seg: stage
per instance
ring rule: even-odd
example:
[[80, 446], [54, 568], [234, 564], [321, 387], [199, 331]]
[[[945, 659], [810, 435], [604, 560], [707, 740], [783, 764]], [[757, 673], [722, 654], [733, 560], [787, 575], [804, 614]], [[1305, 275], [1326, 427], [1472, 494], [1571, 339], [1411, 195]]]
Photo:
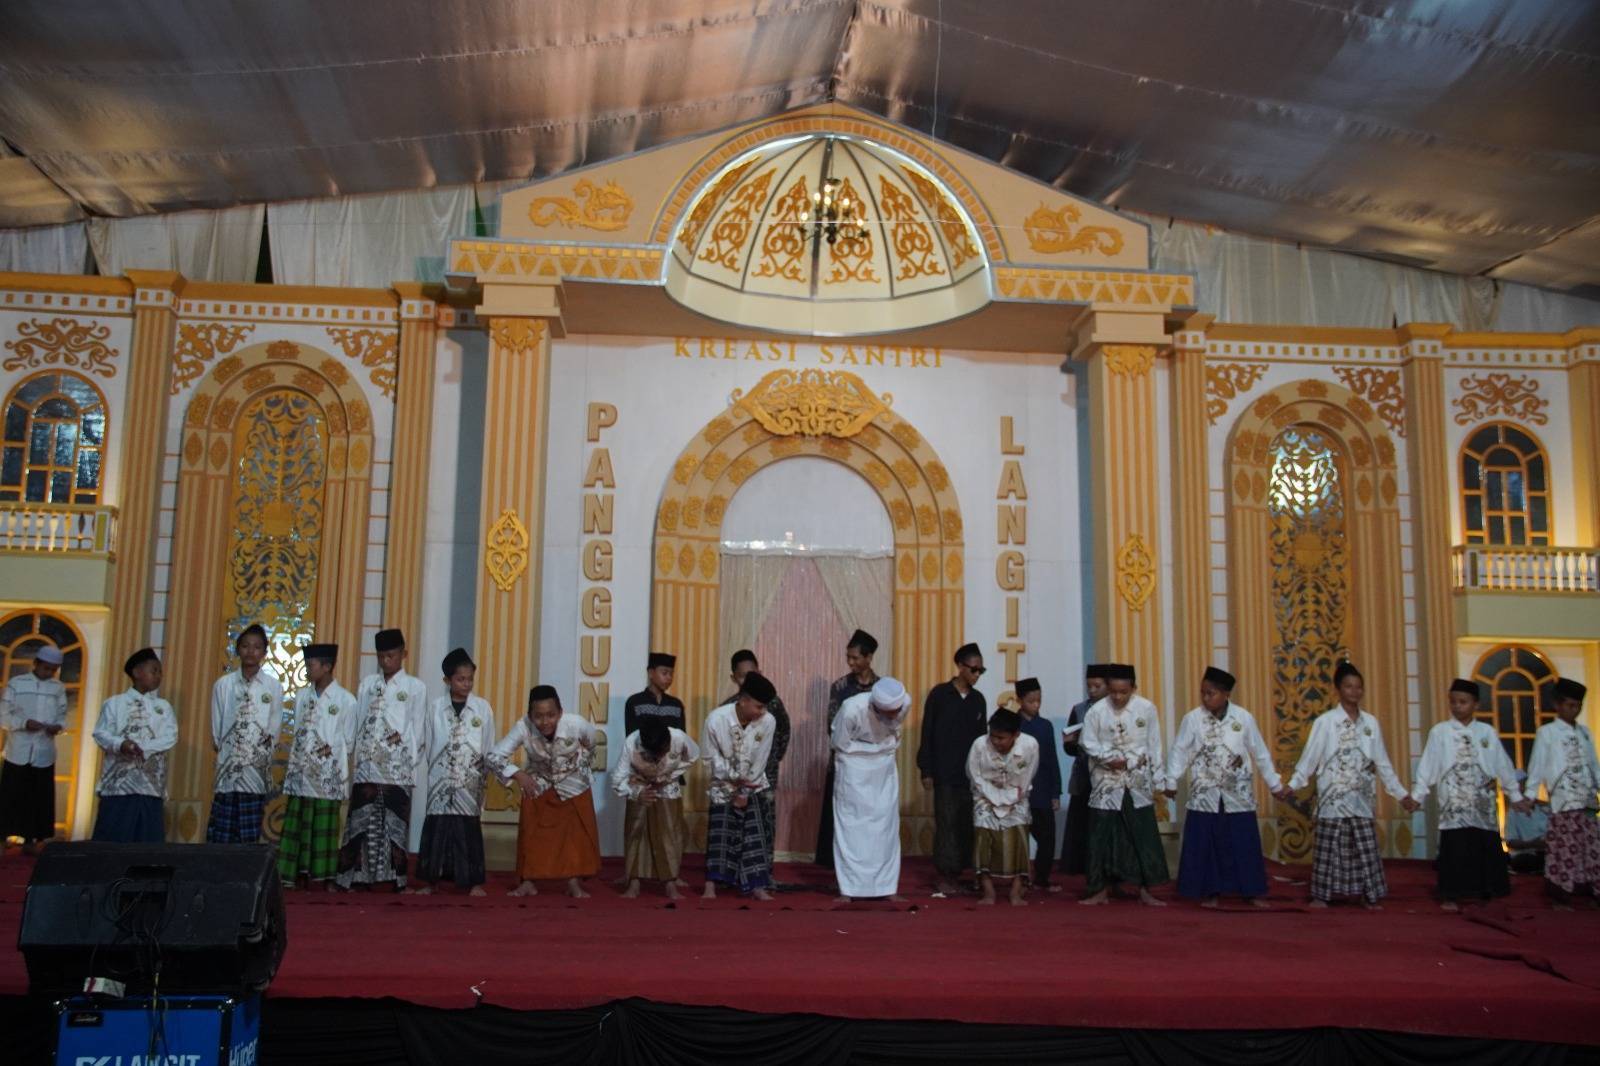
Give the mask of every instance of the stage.
[[[1239, 1056], [1245, 1046], [1264, 1063], [1299, 1057], [1389, 1059], [1415, 1044], [1463, 1061], [1494, 1051], [1537, 1061], [1579, 1061], [1596, 1049], [1513, 1047], [1509, 1041], [1600, 1046], [1600, 912], [1548, 910], [1538, 879], [1519, 876], [1511, 899], [1455, 915], [1441, 913], [1428, 895], [1432, 871], [1422, 862], [1389, 863], [1391, 895], [1381, 913], [1345, 906], [1321, 913], [1304, 908], [1304, 867], [1273, 867], [1273, 909], [1205, 910], [1181, 900], [1159, 910], [1125, 902], [1092, 908], [1077, 905], [1075, 878], [1061, 895], [1032, 894], [1027, 908], [980, 907], [975, 898], [929, 899], [927, 866], [910, 860], [902, 883], [909, 902], [834, 906], [811, 867], [780, 867], [777, 901], [621, 899], [613, 887], [614, 859], [586, 901], [568, 900], [550, 886], [538, 898], [508, 899], [506, 874], [495, 875], [487, 899], [295, 892], [288, 895], [289, 948], [268, 1002], [263, 1061], [462, 1062], [519, 1049], [508, 1061], [813, 1061], [977, 1058], [984, 1048], [1014, 1061], [1086, 1057], [1105, 1062]], [[14, 945], [30, 863], [10, 856], [0, 868], [0, 935]], [[12, 949], [0, 961], [6, 1019], [27, 1029], [20, 999], [27, 986], [22, 958]], [[1417, 1043], [1403, 1034], [1455, 1038]]]

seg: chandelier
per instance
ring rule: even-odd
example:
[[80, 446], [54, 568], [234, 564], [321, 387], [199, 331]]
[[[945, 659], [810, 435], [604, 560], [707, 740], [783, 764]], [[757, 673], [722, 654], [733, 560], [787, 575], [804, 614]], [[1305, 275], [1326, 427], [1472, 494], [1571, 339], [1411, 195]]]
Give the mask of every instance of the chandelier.
[[815, 253], [824, 241], [831, 246], [841, 238], [848, 242], [856, 240], [863, 235], [859, 201], [842, 193], [842, 181], [830, 173], [833, 144], [830, 139], [825, 151], [819, 189], [811, 193], [811, 205], [800, 212], [799, 218], [803, 240], [811, 244]]

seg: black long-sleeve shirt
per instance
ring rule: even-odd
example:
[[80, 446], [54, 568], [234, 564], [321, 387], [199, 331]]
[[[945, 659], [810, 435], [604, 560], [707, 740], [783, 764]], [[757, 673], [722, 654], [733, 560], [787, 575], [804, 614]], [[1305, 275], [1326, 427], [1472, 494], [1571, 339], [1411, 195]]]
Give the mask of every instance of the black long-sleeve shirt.
[[987, 732], [987, 705], [983, 694], [972, 688], [964, 698], [951, 681], [932, 687], [925, 700], [917, 762], [922, 777], [932, 777], [936, 787], [967, 786], [965, 765], [972, 743]]
[[686, 717], [683, 703], [671, 694], [665, 694], [658, 700], [648, 688], [628, 697], [625, 703], [624, 714], [625, 734], [637, 731], [642, 717], [657, 717], [663, 719], [668, 726], [686, 730]]

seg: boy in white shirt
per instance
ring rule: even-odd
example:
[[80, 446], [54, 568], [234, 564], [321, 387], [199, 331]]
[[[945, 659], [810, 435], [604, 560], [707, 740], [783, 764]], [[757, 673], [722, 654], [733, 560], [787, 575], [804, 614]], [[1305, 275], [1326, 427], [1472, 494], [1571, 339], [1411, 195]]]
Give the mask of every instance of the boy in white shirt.
[[294, 888], [301, 877], [309, 882], [323, 881], [331, 892], [337, 868], [341, 807], [347, 794], [350, 760], [359, 723], [355, 697], [333, 679], [338, 653], [338, 645], [314, 643], [302, 648], [308, 684], [295, 695], [294, 728], [283, 786], [286, 804], [279, 846], [279, 875], [287, 888]]
[[123, 666], [131, 687], [104, 703], [92, 735], [104, 755], [98, 787], [99, 808], [92, 836], [93, 840], [126, 843], [160, 843], [164, 840], [163, 803], [167, 791], [168, 754], [176, 743], [178, 734], [175, 713], [170, 703], [156, 695], [163, 676], [162, 664], [152, 648], [144, 648], [130, 656]]
[[426, 689], [421, 681], [404, 670], [408, 650], [401, 630], [381, 629], [373, 639], [379, 670], [362, 679], [356, 694], [358, 721], [349, 808], [340, 848], [337, 881], [340, 886], [388, 884], [400, 892], [406, 883], [412, 789], [420, 757], [427, 712]]
[[1587, 728], [1578, 722], [1587, 688], [1578, 682], [1563, 678], [1554, 683], [1552, 695], [1557, 718], [1537, 730], [1524, 792], [1535, 798], [1542, 786], [1549, 795], [1550, 817], [1545, 837], [1546, 851], [1544, 875], [1556, 908], [1567, 909], [1574, 894], [1600, 895], [1600, 824], [1596, 821], [1597, 791], [1600, 787], [1600, 762], [1596, 758], [1595, 742]]
[[1009, 880], [1009, 902], [1014, 906], [1026, 906], [1023, 896], [1028, 877], [1030, 808], [1029, 789], [1039, 766], [1040, 747], [1036, 739], [1022, 732], [1022, 723], [1015, 696], [1006, 696], [988, 721], [988, 733], [974, 741], [969, 751], [965, 769], [972, 791], [974, 814], [974, 863], [982, 893], [980, 905], [994, 906], [996, 899], [994, 879]]
[[432, 702], [426, 726], [425, 747], [428, 770], [427, 806], [419, 851], [419, 877], [425, 884], [414, 890], [418, 894], [430, 894], [438, 882], [447, 879], [473, 896], [484, 896], [486, 875], [481, 819], [485, 789], [486, 759], [494, 745], [494, 711], [486, 701], [472, 693], [477, 668], [464, 648], [455, 648], [443, 659], [442, 668], [449, 694]]
[[1341, 703], [1317, 717], [1289, 784], [1291, 790], [1302, 789], [1315, 777], [1318, 784], [1310, 907], [1325, 908], [1337, 896], [1359, 896], [1368, 910], [1377, 910], [1388, 891], [1374, 824], [1377, 782], [1409, 812], [1418, 809], [1390, 764], [1377, 718], [1360, 708], [1365, 681], [1354, 665], [1345, 660], [1337, 665], [1333, 680]]
[[1514, 767], [1494, 727], [1475, 718], [1481, 698], [1477, 682], [1457, 677], [1449, 687], [1449, 718], [1433, 726], [1415, 772], [1412, 799], [1420, 804], [1431, 789], [1437, 788], [1440, 832], [1437, 861], [1438, 891], [1444, 911], [1457, 911], [1461, 899], [1489, 899], [1510, 894], [1508, 865], [1498, 826], [1497, 787], [1505, 789], [1508, 806], [1523, 810], [1532, 809], [1522, 796]]
[[0, 769], [0, 846], [9, 837], [21, 838], [23, 854], [36, 855], [37, 845], [54, 837], [56, 736], [65, 728], [68, 706], [65, 687], [57, 676], [65, 657], [53, 644], [41, 644], [34, 652], [32, 669], [9, 680], [0, 693], [0, 728], [7, 733], [3, 765]]
[[260, 838], [267, 796], [271, 788], [270, 765], [279, 737], [283, 708], [283, 691], [277, 680], [262, 668], [269, 644], [264, 628], [254, 623], [240, 632], [234, 644], [240, 668], [219, 678], [213, 686], [210, 713], [211, 736], [216, 757], [214, 792], [206, 833], [207, 843], [256, 843]]
[[765, 706], [776, 696], [775, 687], [761, 673], [748, 673], [736, 699], [716, 709], [707, 717], [701, 746], [710, 770], [705, 898], [715, 898], [717, 883], [734, 887], [763, 901], [770, 901], [772, 878], [762, 819], [752, 797], [770, 786], [764, 775], [776, 727]]
[[1136, 675], [1132, 665], [1108, 664], [1105, 669], [1108, 694], [1087, 711], [1081, 733], [1081, 750], [1090, 761], [1091, 787], [1090, 800], [1091, 818], [1086, 887], [1089, 894], [1080, 902], [1087, 905], [1106, 904], [1110, 889], [1125, 881], [1139, 886], [1139, 901], [1146, 906], [1166, 906], [1148, 890], [1170, 879], [1154, 811], [1154, 793], [1166, 787], [1159, 711], [1151, 701], [1135, 693]]
[[661, 881], [668, 899], [682, 899], [677, 884], [687, 833], [682, 800], [682, 777], [699, 758], [699, 748], [687, 734], [657, 718], [644, 718], [637, 731], [627, 736], [621, 760], [613, 776], [613, 791], [627, 800], [624, 821], [626, 887], [622, 894], [624, 898], [636, 898], [640, 893], [642, 880]]

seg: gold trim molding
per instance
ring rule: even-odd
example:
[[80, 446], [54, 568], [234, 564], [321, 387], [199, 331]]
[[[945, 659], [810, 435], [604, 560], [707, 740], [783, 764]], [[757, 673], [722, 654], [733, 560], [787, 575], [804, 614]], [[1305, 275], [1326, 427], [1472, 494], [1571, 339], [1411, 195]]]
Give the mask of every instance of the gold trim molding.
[[1130, 609], [1136, 611], [1142, 610], [1155, 592], [1156, 584], [1155, 562], [1148, 543], [1140, 533], [1133, 533], [1126, 539], [1118, 550], [1115, 560], [1118, 593]]
[[485, 566], [490, 577], [501, 592], [509, 592], [528, 569], [531, 543], [530, 533], [514, 510], [509, 508], [502, 511], [485, 535]]
[[777, 437], [801, 436], [847, 438], [855, 437], [878, 415], [887, 411], [893, 399], [890, 394], [877, 395], [856, 375], [843, 371], [826, 371], [812, 368], [797, 371], [779, 370], [767, 373], [747, 395], [740, 390], [733, 391], [733, 405], [750, 415], [763, 428]]

